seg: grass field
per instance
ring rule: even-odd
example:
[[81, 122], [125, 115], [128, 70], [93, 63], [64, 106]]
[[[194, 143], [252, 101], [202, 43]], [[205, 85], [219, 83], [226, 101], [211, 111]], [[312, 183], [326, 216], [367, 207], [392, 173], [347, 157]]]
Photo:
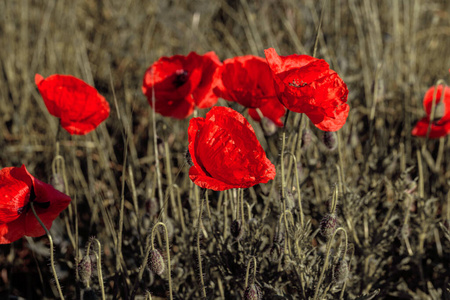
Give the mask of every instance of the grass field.
[[[422, 104], [424, 93], [440, 79], [450, 82], [450, 2], [445, 0], [286, 0], [176, 1], [152, 0], [58, 1], [0, 0], [0, 168], [25, 165], [30, 173], [46, 183], [52, 179], [52, 162], [57, 152], [63, 157], [72, 204], [53, 224], [51, 231], [55, 247], [55, 265], [65, 299], [94, 299], [91, 293], [102, 299], [102, 284], [107, 299], [168, 299], [170, 289], [174, 299], [242, 299], [247, 280], [256, 284], [266, 299], [417, 299], [450, 299], [450, 138], [428, 139], [411, 136], [416, 121], [425, 116]], [[285, 150], [294, 153], [296, 161], [286, 154], [281, 162], [282, 128], [270, 136], [235, 103], [219, 100], [218, 105], [229, 106], [243, 113], [252, 125], [268, 157], [277, 167], [276, 180], [239, 191], [217, 192], [195, 189], [188, 176], [189, 167], [185, 160], [189, 119], [177, 120], [154, 114], [141, 90], [144, 71], [161, 56], [215, 51], [221, 60], [244, 54], [264, 56], [264, 49], [274, 47], [280, 55], [312, 54], [317, 35], [318, 41], [316, 57], [325, 59], [348, 85], [350, 112], [346, 123], [335, 137], [339, 143], [337, 151], [329, 151], [322, 141], [323, 133], [295, 113], [290, 113], [286, 126]], [[58, 120], [49, 114], [33, 80], [36, 72], [46, 77], [52, 74], [71, 74], [94, 86], [112, 106], [109, 118], [94, 131], [84, 136], [72, 136], [59, 128]], [[0, 299], [56, 299], [58, 295], [49, 263], [48, 237], [23, 238], [11, 244], [0, 246]], [[168, 227], [169, 243], [158, 226], [154, 245], [165, 254], [166, 244], [170, 247], [171, 283], [167, 272], [157, 275], [149, 270], [145, 260], [152, 230], [160, 220]], [[319, 233], [320, 224], [334, 196], [338, 197], [336, 210], [340, 232], [328, 242]], [[235, 197], [244, 198], [245, 223], [243, 237], [237, 240], [230, 233], [230, 226], [237, 219]], [[92, 274], [88, 286], [81, 278], [78, 266], [91, 242]], [[349, 263], [349, 273], [341, 282], [337, 282], [334, 269], [340, 262], [340, 255]], [[308, 125], [313, 136], [309, 147], [300, 147], [303, 127]], [[210, 205], [199, 218], [199, 209], [206, 192]], [[298, 200], [300, 192], [305, 223], [301, 227]], [[280, 168], [282, 162], [285, 170], [285, 187], [283, 192]], [[348, 238], [347, 253], [344, 253], [344, 230]], [[194, 114], [205, 117], [207, 110], [199, 110]], [[290, 213], [282, 212], [284, 200]], [[290, 224], [287, 233], [283, 218]], [[297, 187], [295, 170], [300, 178]], [[99, 281], [98, 270], [104, 279]]]

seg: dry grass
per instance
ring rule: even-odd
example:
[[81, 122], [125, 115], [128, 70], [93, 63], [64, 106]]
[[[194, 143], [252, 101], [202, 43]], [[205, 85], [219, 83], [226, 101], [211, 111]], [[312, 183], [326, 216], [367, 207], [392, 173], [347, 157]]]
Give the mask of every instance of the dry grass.
[[[199, 231], [204, 288], [207, 298], [242, 299], [247, 262], [254, 256], [257, 262], [256, 283], [264, 293], [264, 299], [312, 299], [324, 264], [326, 240], [317, 234], [335, 185], [340, 189], [337, 211], [339, 223], [348, 233], [349, 255], [353, 253], [344, 299], [354, 299], [362, 295], [379, 291], [378, 299], [450, 299], [450, 235], [444, 232], [450, 221], [450, 139], [424, 141], [410, 136], [411, 127], [423, 115], [422, 100], [424, 92], [440, 78], [448, 82], [450, 62], [450, 2], [442, 0], [326, 1], [317, 57], [326, 59], [348, 85], [351, 110], [347, 123], [340, 132], [342, 161], [336, 152], [326, 151], [321, 141], [322, 133], [312, 128], [313, 142], [308, 149], [298, 149], [299, 116], [290, 115], [287, 129], [287, 148], [298, 156], [299, 162], [293, 169], [290, 159], [286, 159], [288, 201], [297, 197], [294, 168], [299, 169], [306, 228], [300, 228], [296, 199], [290, 206], [295, 225], [285, 234], [278, 221], [282, 212], [280, 198], [280, 172], [276, 182], [245, 190], [244, 197], [252, 212], [244, 237], [237, 241], [230, 236], [229, 227], [235, 216], [231, 208], [224, 217], [222, 193], [209, 193], [212, 218], [204, 211], [201, 230], [197, 230], [199, 204], [187, 174], [184, 153], [187, 146], [187, 120], [179, 121], [156, 116], [156, 129], [152, 124], [152, 113], [140, 88], [145, 69], [160, 56], [215, 51], [221, 59], [244, 54], [263, 55], [264, 48], [275, 47], [280, 54], [312, 53], [322, 5], [314, 0], [241, 1], [116, 1], [35, 1], [0, 1], [0, 167], [26, 165], [29, 171], [42, 181], [50, 181], [58, 123], [48, 112], [34, 84], [34, 74], [72, 74], [92, 84], [108, 99], [112, 109], [110, 118], [94, 132], [84, 136], [71, 136], [64, 131], [59, 134], [61, 153], [65, 159], [71, 197], [75, 200], [53, 227], [60, 281], [67, 299], [78, 298], [85, 288], [76, 278], [76, 252], [81, 256], [91, 236], [95, 236], [102, 245], [102, 268], [107, 298], [128, 300], [135, 286], [137, 297], [144, 297], [147, 288], [155, 300], [168, 294], [167, 275], [158, 276], [146, 269], [138, 280], [152, 226], [167, 213], [172, 266], [172, 289], [175, 299], [201, 299], [203, 294], [198, 260], [197, 239]], [[55, 295], [48, 263], [47, 238], [22, 239], [11, 245], [0, 245], [0, 298], [52, 299]], [[265, 136], [259, 124], [252, 122], [272, 162], [279, 161], [281, 131], [273, 136]], [[330, 266], [319, 289], [322, 298], [338, 298], [342, 285], [334, 282]], [[178, 214], [173, 207], [177, 194], [166, 191], [171, 185], [169, 176], [178, 185], [186, 227], [184, 231]], [[329, 265], [337, 264], [342, 238], [337, 236]], [[292, 242], [291, 256], [284, 255], [283, 248], [287, 238], [298, 241], [298, 247]], [[157, 185], [155, 165], [158, 159], [162, 176], [161, 189]], [[159, 156], [154, 155], [153, 130], [159, 137]], [[155, 240], [158, 249], [165, 249], [163, 234], [157, 234]], [[98, 278], [94, 275], [90, 284], [100, 297]], [[158, 205], [161, 194], [165, 201], [165, 213], [160, 213]], [[118, 224], [123, 211], [123, 235]], [[341, 181], [336, 167], [343, 167]]]

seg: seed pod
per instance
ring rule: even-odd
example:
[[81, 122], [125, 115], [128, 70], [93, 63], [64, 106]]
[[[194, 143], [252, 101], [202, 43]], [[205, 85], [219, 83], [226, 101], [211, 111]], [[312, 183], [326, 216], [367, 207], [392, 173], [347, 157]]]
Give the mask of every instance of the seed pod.
[[339, 284], [343, 283], [347, 279], [349, 272], [348, 264], [347, 263], [344, 259], [340, 259], [337, 265], [334, 266], [333, 271], [333, 278], [336, 283]]
[[150, 270], [158, 275], [162, 275], [165, 269], [164, 260], [159, 250], [155, 249], [153, 250], [151, 250], [149, 254], [149, 266]]
[[331, 151], [333, 151], [337, 149], [337, 137], [335, 132], [328, 132], [326, 130], [322, 136], [322, 140], [325, 146]]
[[320, 223], [320, 234], [328, 239], [332, 237], [334, 233], [337, 228], [338, 222], [337, 218], [335, 214], [328, 214], [323, 217], [323, 218]]
[[302, 130], [302, 147], [303, 149], [307, 149], [310, 145], [312, 140], [312, 135], [311, 130], [310, 130], [306, 128]]
[[230, 230], [232, 235], [236, 240], [241, 240], [244, 235], [244, 229], [242, 225], [240, 220], [233, 220], [230, 226]]
[[82, 259], [78, 265], [79, 273], [81, 279], [84, 285], [87, 286], [90, 280], [92, 273], [92, 262], [90, 256], [86, 255], [82, 258]]
[[251, 284], [245, 289], [244, 294], [244, 300], [258, 300], [262, 299], [261, 291], [259, 287], [258, 286], [254, 284]]

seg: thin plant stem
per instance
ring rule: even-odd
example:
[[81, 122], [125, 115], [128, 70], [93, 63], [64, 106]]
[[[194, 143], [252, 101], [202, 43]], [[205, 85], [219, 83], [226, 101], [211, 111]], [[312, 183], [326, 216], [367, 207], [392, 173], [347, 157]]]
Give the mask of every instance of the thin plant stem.
[[[300, 281], [302, 289], [303, 296], [306, 300], [305, 285], [304, 272], [301, 272], [300, 275]], [[300, 239], [298, 239], [295, 241], [295, 245], [297, 252], [298, 257], [301, 263], [303, 256], [301, 250], [299, 246], [299, 243]]]
[[148, 300], [146, 299], [151, 300], [152, 300], [152, 297], [150, 292], [148, 291], [146, 291], [146, 293], [145, 300]]
[[316, 55], [318, 44], [319, 37], [322, 23], [324, 12], [325, 5], [327, 1], [328, 0], [323, 0], [321, 13], [318, 28], [316, 34], [314, 45], [313, 54], [312, 56], [315, 57]]
[[163, 209], [164, 205], [164, 201], [163, 197], [162, 192], [161, 173], [159, 167], [159, 159], [157, 143], [156, 124], [155, 98], [154, 81], [154, 75], [152, 70], [151, 74], [152, 82], [152, 116], [153, 138], [154, 150], [155, 160], [155, 164], [157, 183], [158, 189], [159, 203], [161, 212], [162, 220], [165, 221], [166, 219], [166, 215], [167, 213], [165, 209]]
[[[224, 220], [223, 225], [224, 223], [223, 232], [223, 237], [225, 241], [227, 236], [228, 218], [228, 210], [227, 212], [228, 206], [228, 198], [229, 194], [226, 190], [224, 193], [223, 210]], [[446, 209], [449, 210], [449, 208]]]
[[[281, 190], [282, 194], [283, 212], [286, 211], [286, 207], [285, 188], [284, 167], [284, 151], [285, 147], [286, 131], [286, 127], [288, 120], [290, 110], [287, 110], [284, 127], [282, 135], [282, 139], [281, 158]], [[284, 252], [286, 255], [289, 254], [288, 247], [289, 242], [288, 231], [288, 225], [285, 213], [284, 215], [284, 222], [285, 226], [286, 240], [284, 248]]]
[[102, 300], [105, 300], [106, 298], [105, 294], [103, 278], [102, 273], [102, 266], [101, 255], [102, 251], [101, 244], [98, 239], [94, 238], [94, 242], [97, 244], [98, 252], [94, 252], [97, 260], [97, 274], [100, 287], [102, 296]]
[[[164, 141], [165, 159], [167, 182], [168, 180], [168, 185], [170, 188], [173, 184], [172, 174], [171, 169], [171, 159], [170, 154], [169, 145], [167, 141]], [[178, 213], [176, 209], [175, 197], [174, 194], [173, 189], [170, 189], [169, 192], [171, 204], [175, 220], [178, 216], [177, 215]]]
[[340, 174], [339, 178], [341, 179], [340, 182], [340, 190], [341, 194], [344, 194], [344, 183], [345, 185], [344, 178], [345, 178], [344, 173], [343, 150], [342, 152], [342, 137], [340, 129], [337, 133], [338, 152], [340, 169]]
[[203, 201], [201, 201], [197, 225], [197, 238], [196, 242], [198, 243], [196, 244], [197, 250], [197, 256], [199, 269], [199, 273], [200, 281], [203, 297], [203, 299], [207, 299], [203, 275], [202, 264], [202, 260], [200, 248], [200, 240], [201, 224], [201, 220], [203, 208]]
[[[350, 248], [352, 252], [348, 263], [348, 268], [350, 272], [351, 263], [354, 255], [354, 253], [355, 249], [354, 246]], [[345, 288], [346, 288], [347, 280], [345, 280], [341, 291], [340, 298], [338, 299], [343, 299]], [[344, 259], [346, 254], [347, 253], [344, 253]]]
[[211, 216], [210, 205], [209, 207], [208, 191], [209, 190], [205, 189], [205, 200], [208, 216], [208, 217], [210, 221], [212, 217]]
[[[297, 196], [299, 211], [299, 217], [301, 226], [303, 229], [304, 223], [304, 218], [302, 206], [301, 192], [299, 182], [299, 178], [298, 171], [297, 167], [294, 168], [295, 172], [296, 186], [297, 192]], [[285, 152], [286, 155], [290, 155], [293, 161], [295, 166], [297, 165], [297, 160], [295, 156], [292, 152]]]
[[245, 288], [249, 287], [248, 286], [248, 279], [250, 271], [251, 262], [253, 262], [253, 272], [252, 283], [250, 284], [253, 284], [255, 280], [256, 276], [256, 271], [257, 267], [256, 262], [257, 264], [255, 256], [252, 256], [250, 260], [248, 261], [247, 266], [245, 280]]
[[348, 244], [348, 242], [347, 233], [343, 227], [339, 227], [334, 233], [332, 237], [328, 240], [327, 244], [325, 260], [320, 277], [316, 287], [314, 297], [313, 299], [315, 300], [317, 299], [320, 288], [321, 285], [324, 278], [325, 271], [327, 270], [329, 262], [329, 258], [331, 247], [331, 245], [336, 235], [341, 230], [344, 234], [345, 240], [345, 244], [344, 259], [347, 252]]
[[148, 259], [148, 257], [150, 250], [155, 250], [154, 246], [154, 242], [155, 230], [158, 226], [162, 226], [164, 229], [165, 238], [166, 246], [167, 264], [168, 268], [167, 269], [168, 273], [169, 291], [170, 299], [173, 300], [172, 286], [171, 275], [171, 262], [170, 257], [169, 240], [168, 233], [166, 225], [162, 222], [157, 222], [153, 227], [151, 234], [151, 241], [150, 248], [151, 248], [148, 252], [146, 256]]
[[119, 227], [117, 235], [116, 256], [116, 269], [117, 275], [122, 268], [121, 264], [122, 252], [122, 240], [124, 216], [125, 188], [126, 173], [126, 169], [128, 150], [128, 136], [125, 141], [125, 145], [123, 161], [122, 176], [121, 196], [120, 199], [119, 222]]
[[50, 233], [44, 224], [41, 220], [36, 212], [34, 207], [34, 203], [31, 201], [29, 202], [33, 213], [37, 220], [44, 230], [48, 238], [50, 246], [50, 262], [51, 268], [55, 281], [58, 292], [61, 299], [64, 300], [64, 298], [59, 282], [55, 267], [54, 260], [54, 250], [52, 237]]

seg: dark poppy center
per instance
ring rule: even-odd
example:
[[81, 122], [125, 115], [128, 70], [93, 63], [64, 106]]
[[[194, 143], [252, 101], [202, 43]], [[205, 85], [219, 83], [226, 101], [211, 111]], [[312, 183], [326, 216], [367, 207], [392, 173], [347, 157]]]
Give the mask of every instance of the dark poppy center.
[[[50, 203], [49, 201], [45, 202], [35, 202], [36, 196], [34, 189], [34, 186], [31, 186], [29, 200], [29, 202], [33, 202], [33, 204], [41, 208], [47, 209], [50, 205]], [[24, 206], [19, 208], [17, 211], [18, 214], [21, 214], [29, 210], [30, 208], [30, 204], [28, 203]]]
[[294, 87], [299, 88], [303, 87], [307, 85], [307, 83], [302, 80], [298, 81], [300, 80], [294, 79], [293, 81], [289, 83], [289, 86], [293, 86]]
[[187, 82], [188, 78], [188, 73], [187, 71], [183, 69], [180, 69], [175, 72], [175, 78], [173, 81], [174, 86], [177, 88], [181, 86]]

